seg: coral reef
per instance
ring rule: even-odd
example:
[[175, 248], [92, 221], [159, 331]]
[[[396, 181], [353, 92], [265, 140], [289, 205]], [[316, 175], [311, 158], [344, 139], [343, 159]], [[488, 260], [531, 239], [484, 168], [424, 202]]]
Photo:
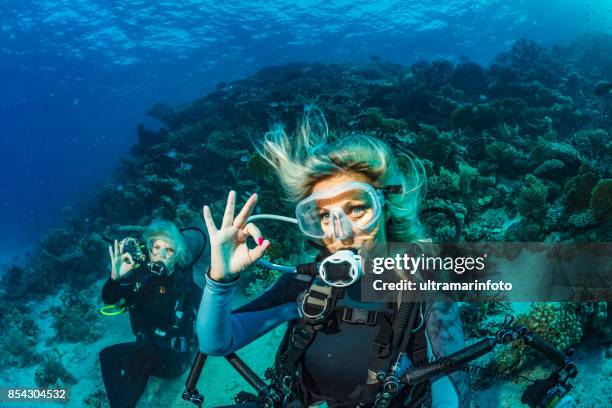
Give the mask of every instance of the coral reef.
[[0, 323], [5, 330], [4, 334], [0, 340], [0, 366], [5, 367], [24, 367], [34, 365], [42, 360], [42, 356], [34, 350], [38, 342], [40, 329], [35, 319], [31, 316], [28, 308], [22, 304], [15, 302], [11, 302], [4, 300], [0, 305]]
[[[137, 125], [137, 143], [79, 212], [67, 210], [65, 225], [48, 232], [28, 254], [24, 265], [10, 265], [1, 277], [0, 321], [7, 330], [0, 343], [1, 367], [25, 367], [39, 364], [35, 376], [38, 387], [75, 382], [58, 357], [41, 356], [38, 323], [26, 303], [60, 293], [60, 305], [51, 307], [50, 314], [58, 342], [94, 342], [102, 333], [93, 302], [99, 295], [87, 288], [108, 275], [108, 260], [103, 236], [118, 237], [121, 225], [145, 225], [158, 215], [184, 225], [202, 225], [200, 208], [208, 203], [216, 219], [222, 214], [227, 191], [234, 188], [242, 199], [255, 191], [260, 196], [255, 212], [291, 215], [295, 204], [283, 201], [283, 192], [268, 163], [256, 154], [251, 140], [258, 140], [273, 122], [292, 126], [315, 105], [322, 109], [333, 132], [364, 133], [386, 140], [397, 153], [409, 150], [422, 159], [428, 176], [428, 192], [422, 207], [437, 206], [451, 209], [462, 223], [464, 241], [584, 241], [607, 242], [612, 241], [612, 122], [610, 94], [595, 94], [596, 85], [612, 73], [612, 35], [594, 35], [571, 43], [548, 48], [524, 39], [516, 42], [486, 67], [467, 61], [420, 61], [407, 67], [375, 59], [365, 64], [293, 64], [266, 68], [242, 80], [218, 84], [215, 90], [190, 103], [173, 107], [158, 102], [147, 112], [164, 125], [156, 131]], [[612, 337], [606, 303], [582, 307], [571, 304], [535, 304], [530, 313], [519, 316], [519, 321], [562, 348], [578, 342], [585, 333], [596, 333], [607, 341]], [[265, 236], [274, 238], [269, 259], [284, 264], [295, 264], [311, 259], [316, 252], [306, 245], [296, 228], [277, 223], [261, 223]], [[492, 334], [508, 306], [500, 303], [465, 304], [461, 313], [470, 339]], [[256, 266], [241, 281], [241, 289], [248, 297], [257, 295], [279, 276]], [[429, 237], [444, 242], [454, 236], [454, 227], [446, 217], [435, 214], [423, 217]], [[524, 348], [510, 347], [495, 363], [500, 370], [517, 369], [534, 359]], [[95, 388], [83, 401], [84, 406], [105, 406], [104, 394]]]
[[58, 356], [52, 356], [54, 355], [45, 358], [44, 362], [39, 365], [34, 374], [34, 381], [39, 388], [49, 388], [53, 387], [64, 388], [69, 385], [76, 384], [77, 380], [65, 367]]
[[[583, 334], [584, 319], [579, 311], [578, 305], [570, 303], [534, 303], [528, 313], [518, 315], [516, 322], [525, 326], [532, 331], [549, 342], [562, 351], [571, 346], [577, 345], [582, 338]], [[524, 367], [527, 363], [534, 360], [536, 353], [531, 349], [520, 342], [515, 342], [497, 354], [496, 358], [489, 363], [491, 367], [502, 372], [517, 371]]]
[[89, 291], [83, 291], [81, 292], [71, 292], [65, 293], [60, 297], [62, 304], [61, 306], [54, 306], [50, 308], [50, 312], [54, 319], [52, 326], [56, 332], [56, 336], [55, 340], [71, 342], [82, 342], [89, 343], [93, 342], [102, 336], [102, 330], [99, 323], [99, 317], [95, 310], [96, 305], [91, 303], [90, 299], [95, 299], [95, 295]]

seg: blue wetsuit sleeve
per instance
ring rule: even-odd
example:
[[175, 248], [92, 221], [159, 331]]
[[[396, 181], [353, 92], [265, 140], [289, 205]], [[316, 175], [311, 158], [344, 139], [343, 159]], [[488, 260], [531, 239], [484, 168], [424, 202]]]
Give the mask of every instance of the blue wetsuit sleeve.
[[200, 352], [215, 356], [223, 356], [231, 353], [241, 348], [283, 323], [299, 317], [296, 302], [289, 302], [262, 310], [236, 313], [232, 313], [231, 309], [237, 281], [226, 283], [221, 283], [214, 281], [207, 276], [202, 298], [197, 318], [197, 330]]

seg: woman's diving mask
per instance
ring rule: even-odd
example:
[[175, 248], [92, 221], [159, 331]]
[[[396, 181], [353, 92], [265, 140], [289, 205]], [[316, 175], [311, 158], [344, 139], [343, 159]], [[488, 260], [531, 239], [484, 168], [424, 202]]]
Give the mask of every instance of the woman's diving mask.
[[310, 237], [320, 239], [328, 237], [345, 241], [349, 236], [361, 233], [370, 233], [374, 228], [381, 215], [384, 202], [384, 196], [382, 192], [369, 184], [361, 182], [350, 182], [333, 189], [319, 192], [313, 194], [298, 203], [296, 207], [296, 217], [298, 225], [303, 233]]
[[[343, 240], [361, 233], [371, 233], [377, 225], [382, 214], [385, 200], [383, 192], [396, 193], [401, 190], [401, 186], [395, 185], [378, 189], [371, 185], [363, 182], [349, 182], [332, 189], [315, 193], [299, 202], [296, 207], [296, 219], [270, 214], [259, 214], [249, 217], [248, 222], [264, 219], [288, 222], [297, 224], [302, 232], [309, 237], [319, 239], [330, 237], [336, 239]], [[361, 257], [358, 253], [360, 248], [338, 250], [320, 262], [317, 268], [318, 276], [330, 286], [347, 287], [358, 281], [362, 273]], [[264, 259], [260, 259], [258, 263], [264, 267], [285, 272], [296, 272], [295, 267], [274, 264]]]

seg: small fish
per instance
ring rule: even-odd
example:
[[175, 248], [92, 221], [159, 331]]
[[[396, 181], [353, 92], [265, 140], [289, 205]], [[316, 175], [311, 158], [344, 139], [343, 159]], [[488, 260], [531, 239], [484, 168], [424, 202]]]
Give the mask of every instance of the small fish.
[[176, 158], [177, 154], [176, 150], [172, 149], [174, 150], [172, 150], [167, 153], [167, 157], [172, 158]]
[[244, 154], [240, 156], [240, 161], [243, 162], [248, 162], [249, 158], [248, 155]]
[[181, 164], [180, 162], [180, 169], [183, 171], [190, 171], [193, 167], [193, 165], [189, 163], [182, 162]]
[[185, 185], [181, 183], [177, 183], [172, 189], [173, 191], [178, 192], [182, 191], [184, 189]]
[[594, 93], [599, 96], [604, 96], [608, 94], [612, 88], [612, 83], [608, 81], [602, 81], [604, 80], [597, 82], [594, 89]]

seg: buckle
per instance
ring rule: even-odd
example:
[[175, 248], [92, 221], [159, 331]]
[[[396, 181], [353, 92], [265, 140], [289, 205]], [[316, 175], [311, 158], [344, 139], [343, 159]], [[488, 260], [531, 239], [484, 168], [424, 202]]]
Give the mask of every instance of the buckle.
[[310, 333], [304, 329], [299, 327], [295, 327], [292, 331], [291, 336], [291, 341], [294, 345], [300, 349], [303, 349], [307, 347], [310, 341], [311, 337]]
[[390, 345], [388, 342], [387, 344], [381, 343], [376, 340], [374, 340], [371, 345], [370, 349], [372, 354], [377, 357], [380, 358], [385, 358], [389, 356], [390, 354]]
[[345, 322], [355, 324], [364, 324], [370, 326], [376, 325], [378, 313], [376, 311], [372, 311], [364, 309], [356, 308], [345, 308], [343, 312], [342, 320]]
[[170, 339], [170, 347], [175, 350], [179, 352], [183, 352], [187, 351], [187, 342], [185, 337], [181, 336], [182, 337], [174, 337]]
[[[323, 298], [323, 302], [319, 299], [315, 298], [309, 301], [311, 297], [310, 293], [307, 293], [304, 297], [302, 301], [301, 310], [302, 314], [307, 317], [313, 319], [317, 319], [324, 315], [328, 305], [328, 297]], [[321, 308], [320, 312], [312, 315], [306, 312], [306, 306], [317, 307]], [[323, 303], [323, 305], [320, 304]]]

